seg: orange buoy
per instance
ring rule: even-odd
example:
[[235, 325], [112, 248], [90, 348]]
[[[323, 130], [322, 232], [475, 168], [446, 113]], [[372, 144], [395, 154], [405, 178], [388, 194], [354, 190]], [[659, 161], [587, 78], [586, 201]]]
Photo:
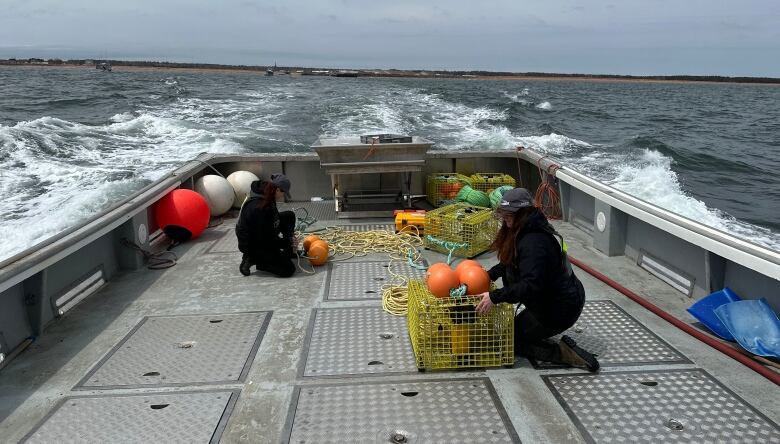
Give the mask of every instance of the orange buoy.
[[310, 244], [308, 251], [307, 256], [309, 260], [312, 265], [317, 266], [323, 265], [327, 262], [328, 258], [329, 246], [327, 242], [321, 239], [315, 241]]
[[474, 266], [468, 266], [463, 269], [459, 275], [459, 283], [466, 286], [466, 295], [476, 295], [488, 291], [490, 288], [490, 279], [488, 273], [480, 267]]
[[161, 198], [154, 206], [155, 221], [167, 236], [176, 241], [181, 242], [198, 237], [209, 224], [210, 212], [208, 204], [204, 198], [196, 192], [188, 189], [175, 189]]
[[426, 277], [427, 277], [429, 273], [434, 272], [435, 270], [440, 268], [445, 269], [450, 269], [449, 265], [443, 262], [439, 262], [431, 265], [430, 265], [426, 271]]
[[318, 236], [314, 235], [309, 235], [304, 238], [303, 246], [304, 250], [304, 251], [308, 251], [312, 243], [322, 239]]
[[438, 298], [444, 298], [449, 297], [451, 289], [459, 287], [459, 283], [457, 275], [448, 265], [442, 263], [443, 267], [438, 264], [435, 264], [428, 269], [426, 282], [431, 293]]
[[459, 280], [463, 280], [461, 278], [461, 274], [465, 268], [476, 266], [477, 267], [482, 268], [480, 264], [477, 261], [469, 259], [465, 259], [460, 262], [455, 268], [455, 270], [458, 276]]

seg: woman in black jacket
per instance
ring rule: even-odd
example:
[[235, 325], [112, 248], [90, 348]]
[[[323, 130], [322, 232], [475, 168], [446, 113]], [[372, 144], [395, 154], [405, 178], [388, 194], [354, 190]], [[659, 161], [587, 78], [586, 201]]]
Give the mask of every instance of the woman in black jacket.
[[523, 304], [526, 308], [515, 316], [515, 353], [538, 360], [586, 368], [591, 371], [598, 370], [599, 364], [594, 355], [576, 345], [574, 340], [564, 335], [556, 345], [546, 339], [563, 332], [575, 324], [583, 309], [585, 298], [584, 288], [573, 272], [565, 251], [564, 241], [534, 204], [533, 199], [527, 189], [515, 188], [505, 193], [496, 212], [503, 222], [493, 245], [498, 254], [499, 263], [488, 271], [492, 281], [502, 277], [503, 288], [484, 293], [476, 311], [486, 313], [497, 303]]
[[278, 212], [276, 201], [288, 197], [291, 184], [288, 178], [282, 174], [274, 174], [268, 182], [260, 180], [252, 183], [249, 197], [242, 206], [236, 226], [236, 232], [239, 250], [244, 254], [239, 269], [244, 276], [251, 274], [251, 266], [255, 265], [258, 270], [267, 271], [281, 277], [288, 277], [294, 274], [296, 267], [290, 259], [295, 256], [294, 247], [295, 240], [293, 236], [296, 220], [295, 214], [291, 211]]

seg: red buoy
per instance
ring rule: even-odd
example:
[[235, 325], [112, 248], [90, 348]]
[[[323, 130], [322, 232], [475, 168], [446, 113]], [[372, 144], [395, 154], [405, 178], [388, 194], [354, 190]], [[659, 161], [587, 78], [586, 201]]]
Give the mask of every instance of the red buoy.
[[187, 240], [197, 238], [209, 224], [210, 212], [207, 202], [201, 195], [194, 191], [187, 189], [176, 189], [167, 194], [155, 204], [154, 212], [157, 225], [172, 239], [179, 242], [183, 242]]

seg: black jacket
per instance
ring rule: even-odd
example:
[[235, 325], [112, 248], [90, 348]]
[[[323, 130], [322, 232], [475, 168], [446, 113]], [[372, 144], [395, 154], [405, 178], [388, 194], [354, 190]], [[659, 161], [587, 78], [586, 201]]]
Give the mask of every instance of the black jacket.
[[503, 279], [503, 288], [489, 292], [492, 303], [520, 303], [540, 317], [542, 322], [551, 327], [568, 327], [574, 324], [583, 309], [585, 296], [583, 287], [570, 268], [558, 240], [553, 234], [553, 229], [543, 214], [537, 210], [530, 215], [525, 227], [519, 232], [516, 241], [516, 255], [510, 264], [506, 265], [500, 263], [489, 270], [490, 280]]
[[240, 251], [256, 261], [269, 260], [274, 260], [282, 255], [280, 251], [290, 246], [288, 241], [281, 236], [279, 212], [274, 201], [267, 208], [262, 208], [264, 200], [262, 192], [266, 181], [259, 180], [251, 183], [251, 191], [247, 199], [242, 206], [236, 226], [236, 234]]

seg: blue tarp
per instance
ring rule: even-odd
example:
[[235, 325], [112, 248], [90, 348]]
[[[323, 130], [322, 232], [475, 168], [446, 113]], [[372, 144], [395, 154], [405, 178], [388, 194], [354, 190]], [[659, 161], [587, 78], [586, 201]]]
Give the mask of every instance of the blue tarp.
[[741, 300], [741, 298], [729, 288], [728, 287], [704, 297], [691, 306], [687, 311], [714, 333], [718, 336], [725, 340], [734, 341], [735, 339], [726, 327], [715, 314], [714, 310], [722, 305]]
[[729, 303], [717, 307], [714, 311], [718, 318], [743, 348], [757, 355], [771, 357], [780, 358], [780, 321], [765, 299], [746, 300]]

